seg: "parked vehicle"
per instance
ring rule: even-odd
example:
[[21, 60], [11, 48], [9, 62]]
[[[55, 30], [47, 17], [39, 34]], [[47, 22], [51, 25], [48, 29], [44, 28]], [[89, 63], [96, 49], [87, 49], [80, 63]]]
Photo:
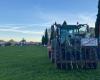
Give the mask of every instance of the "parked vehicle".
[[[56, 67], [60, 69], [96, 69], [97, 67], [97, 62], [98, 58], [97, 53], [97, 40], [96, 38], [92, 38], [88, 35], [87, 35], [89, 32], [89, 26], [86, 24], [69, 25], [65, 24], [62, 25], [58, 24], [54, 24], [55, 28], [55, 34], [56, 34], [54, 38], [51, 41], [50, 39], [50, 43], [48, 47], [49, 57], [52, 62], [55, 63]], [[83, 30], [82, 32], [82, 28], [85, 28], [84, 32]]]

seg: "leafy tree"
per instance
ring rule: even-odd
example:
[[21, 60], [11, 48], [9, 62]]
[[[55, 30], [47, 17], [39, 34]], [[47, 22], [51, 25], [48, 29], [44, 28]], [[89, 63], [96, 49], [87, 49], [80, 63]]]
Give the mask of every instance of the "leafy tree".
[[11, 39], [7, 42], [12, 42], [10, 43], [16, 42], [12, 39]]
[[46, 28], [45, 32], [45, 36], [43, 37], [45, 37], [44, 42], [46, 46], [48, 43], [49, 38], [48, 37], [48, 32]]
[[26, 42], [26, 40], [24, 38], [20, 41], [22, 42]]
[[66, 26], [67, 24], [67, 22], [65, 20], [62, 25], [62, 26]]
[[46, 44], [45, 43], [45, 38], [43, 34], [42, 39], [42, 45]]
[[100, 25], [100, 0], [99, 0], [98, 5], [98, 10], [97, 19], [95, 25], [95, 37], [98, 38], [99, 38]]
[[[98, 12], [96, 21], [95, 26], [95, 37], [98, 38], [98, 42], [99, 42], [100, 30], [100, 0], [99, 0], [98, 5]], [[100, 53], [99, 48], [100, 50], [100, 46], [98, 46], [98, 50], [97, 54], [100, 61]]]
[[54, 26], [54, 25], [51, 26], [51, 30], [50, 41], [53, 39], [54, 39], [55, 35], [55, 31]]

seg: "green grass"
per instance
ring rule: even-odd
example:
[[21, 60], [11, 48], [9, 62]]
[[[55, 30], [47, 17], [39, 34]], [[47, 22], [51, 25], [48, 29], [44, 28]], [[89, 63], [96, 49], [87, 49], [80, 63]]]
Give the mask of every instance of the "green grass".
[[0, 80], [100, 80], [100, 70], [99, 66], [98, 69], [94, 70], [86, 70], [88, 71], [83, 70], [77, 71], [78, 70], [70, 71], [62, 71], [55, 68], [54, 64], [52, 64], [48, 58], [47, 51], [48, 50], [44, 47], [38, 46], [25, 46], [23, 47], [0, 47]]

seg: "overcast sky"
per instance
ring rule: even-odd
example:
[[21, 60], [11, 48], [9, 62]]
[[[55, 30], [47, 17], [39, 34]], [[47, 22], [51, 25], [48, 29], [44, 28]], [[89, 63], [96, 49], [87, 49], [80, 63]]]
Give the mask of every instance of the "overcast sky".
[[98, 0], [0, 0], [0, 39], [8, 40], [12, 38], [13, 39], [17, 41], [22, 40], [20, 39], [24, 38], [29, 41], [40, 41], [46, 27], [47, 28], [51, 26], [56, 20], [57, 23], [61, 23], [65, 20], [66, 20], [68, 24], [76, 24], [77, 22], [82, 23], [89, 24], [91, 28], [95, 26], [95, 22], [97, 13], [97, 10]]

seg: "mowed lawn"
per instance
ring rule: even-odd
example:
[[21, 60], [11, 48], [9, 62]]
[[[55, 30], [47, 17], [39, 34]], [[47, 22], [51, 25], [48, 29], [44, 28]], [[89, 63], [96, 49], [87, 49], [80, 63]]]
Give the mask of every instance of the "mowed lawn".
[[44, 47], [40, 46], [28, 46], [20, 47], [16, 46], [18, 47], [0, 47], [0, 80], [100, 80], [100, 69], [98, 65], [98, 69], [94, 70], [86, 70], [88, 71], [82, 70], [65, 71], [64, 71], [56, 69], [54, 65], [55, 64], [52, 64], [48, 58], [47, 51], [48, 50]]

